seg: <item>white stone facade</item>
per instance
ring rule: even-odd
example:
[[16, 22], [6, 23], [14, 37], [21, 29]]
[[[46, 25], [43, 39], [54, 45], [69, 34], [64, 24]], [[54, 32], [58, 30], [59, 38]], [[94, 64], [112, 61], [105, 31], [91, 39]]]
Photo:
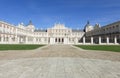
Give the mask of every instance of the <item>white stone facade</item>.
[[68, 28], [63, 24], [56, 24], [52, 27], [45, 30], [36, 30], [34, 25], [33, 25], [31, 21], [30, 21], [28, 25], [26, 26], [22, 23], [17, 26], [12, 25], [8, 23], [1, 21], [0, 22], [0, 44], [112, 44], [120, 44], [120, 21], [109, 24], [105, 26], [100, 27], [99, 23], [94, 26], [90, 25], [89, 21], [85, 26], [84, 31], [82, 30], [76, 30], [69, 28]]
[[1, 21], [0, 22], [0, 44], [78, 44], [81, 39], [85, 33], [83, 31], [79, 30], [73, 30], [69, 28], [65, 27], [65, 25], [61, 24], [56, 24], [51, 28], [46, 29], [48, 30], [36, 30], [34, 26], [30, 20], [30, 23], [26, 26], [25, 27], [23, 23], [22, 23], [17, 26], [12, 25], [8, 23]]
[[93, 38], [93, 42], [92, 40], [91, 42], [97, 44], [95, 43], [100, 44], [120, 44], [120, 21], [119, 21], [112, 23], [101, 27], [99, 24], [94, 25], [96, 26], [91, 26], [88, 21], [87, 25], [85, 27], [85, 33], [86, 41], [90, 42], [90, 37], [91, 38]]

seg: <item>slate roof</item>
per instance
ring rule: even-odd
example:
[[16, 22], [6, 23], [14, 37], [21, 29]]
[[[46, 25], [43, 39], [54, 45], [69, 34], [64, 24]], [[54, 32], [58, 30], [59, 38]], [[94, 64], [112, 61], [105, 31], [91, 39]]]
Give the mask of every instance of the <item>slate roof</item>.
[[47, 32], [47, 30], [34, 30], [34, 32]]
[[81, 30], [73, 29], [72, 32], [83, 32], [85, 31]]

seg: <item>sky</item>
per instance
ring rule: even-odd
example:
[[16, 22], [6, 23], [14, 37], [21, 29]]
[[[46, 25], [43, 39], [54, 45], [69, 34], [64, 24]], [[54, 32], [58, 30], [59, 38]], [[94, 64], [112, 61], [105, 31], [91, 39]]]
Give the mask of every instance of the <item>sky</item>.
[[26, 25], [27, 25], [30, 19], [33, 23], [37, 29], [44, 29], [48, 28], [53, 27], [55, 23], [57, 23], [66, 24], [64, 25], [70, 28], [77, 29], [83, 29], [88, 20], [89, 21], [91, 25], [96, 25], [94, 24], [98, 23], [102, 26], [115, 22], [120, 20], [120, 0], [0, 0], [0, 19], [1, 21], [5, 21], [11, 24], [18, 25], [18, 24], [23, 22], [25, 26]]

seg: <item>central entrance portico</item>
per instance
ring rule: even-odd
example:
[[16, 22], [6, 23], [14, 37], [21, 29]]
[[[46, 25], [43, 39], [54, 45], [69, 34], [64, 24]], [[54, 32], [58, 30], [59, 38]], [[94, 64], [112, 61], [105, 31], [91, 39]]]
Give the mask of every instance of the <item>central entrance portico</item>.
[[55, 43], [62, 44], [64, 43], [64, 38], [55, 38]]
[[68, 42], [68, 38], [64, 37], [66, 38], [60, 37], [56, 37], [58, 38], [50, 38], [50, 42], [48, 43], [53, 44], [68, 44], [69, 40]]

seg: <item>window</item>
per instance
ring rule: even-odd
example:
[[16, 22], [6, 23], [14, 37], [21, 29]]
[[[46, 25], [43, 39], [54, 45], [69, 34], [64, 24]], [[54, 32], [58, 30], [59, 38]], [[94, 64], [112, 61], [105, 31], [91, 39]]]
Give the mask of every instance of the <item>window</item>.
[[109, 29], [111, 30], [111, 26]]
[[113, 30], [115, 27], [116, 26], [113, 26]]
[[116, 25], [117, 29], [119, 25]]

